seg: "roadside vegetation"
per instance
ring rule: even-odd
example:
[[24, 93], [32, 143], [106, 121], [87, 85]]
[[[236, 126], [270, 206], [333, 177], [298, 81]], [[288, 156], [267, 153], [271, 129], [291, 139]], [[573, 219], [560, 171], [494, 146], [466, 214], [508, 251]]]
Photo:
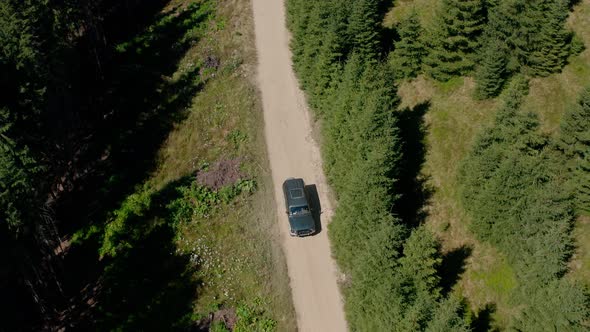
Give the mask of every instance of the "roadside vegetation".
[[314, 3], [298, 0], [287, 0], [288, 23], [291, 30], [294, 67], [322, 129], [325, 170], [339, 202], [329, 230], [335, 257], [344, 274], [345, 309], [352, 331], [400, 330], [453, 331], [463, 330], [582, 331], [590, 327], [587, 242], [588, 176], [588, 98], [590, 58], [585, 46], [590, 43], [587, 1], [574, 4], [564, 1], [407, 1], [393, 2], [360, 0], [345, 3], [337, 0]]
[[64, 327], [82, 330], [159, 330], [182, 329], [222, 331], [291, 331], [296, 329], [285, 263], [282, 256], [274, 214], [263, 207], [274, 206], [271, 181], [262, 129], [262, 113], [254, 80], [255, 60], [251, 8], [249, 2], [194, 0], [150, 1], [131, 1], [121, 5], [118, 1], [50, 3], [46, 6], [30, 2], [8, 1], [0, 3], [2, 85], [14, 91], [2, 97], [0, 117], [0, 220], [6, 265], [2, 267], [2, 292], [15, 301], [3, 315], [3, 327], [12, 330], [52, 330]]

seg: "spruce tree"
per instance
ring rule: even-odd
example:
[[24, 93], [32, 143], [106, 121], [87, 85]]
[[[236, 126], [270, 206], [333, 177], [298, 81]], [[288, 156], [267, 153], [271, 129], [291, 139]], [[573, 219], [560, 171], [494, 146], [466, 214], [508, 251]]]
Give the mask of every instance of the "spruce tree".
[[506, 71], [507, 59], [506, 57], [507, 49], [504, 43], [497, 40], [491, 42], [484, 45], [482, 54], [480, 56], [480, 63], [476, 72], [475, 78], [476, 80], [476, 88], [475, 93], [476, 97], [483, 99], [497, 96], [500, 92], [506, 80]]
[[590, 319], [590, 298], [586, 290], [578, 285], [571, 284], [565, 279], [560, 279], [550, 283], [545, 287], [541, 288], [535, 292], [527, 294], [528, 301], [527, 305], [511, 327], [511, 329], [524, 332], [555, 331], [587, 331], [588, 325], [588, 319]]
[[356, 251], [355, 263], [350, 272], [350, 277], [353, 283], [349, 289], [346, 304], [351, 331], [383, 331], [395, 329], [405, 319], [403, 310], [405, 303], [402, 290], [404, 281], [396, 276], [397, 262], [404, 233], [403, 227], [396, 223], [390, 216], [380, 216], [373, 216], [372, 218], [381, 222], [372, 223], [372, 229], [364, 233], [364, 249]]
[[357, 91], [359, 90], [359, 81], [364, 71], [364, 67], [361, 62], [360, 58], [357, 54], [353, 54], [345, 65], [340, 82], [338, 82], [336, 88], [328, 97], [326, 101], [325, 108], [322, 112], [326, 120], [325, 128], [326, 138], [324, 152], [325, 165], [327, 177], [334, 187], [336, 194], [343, 191], [343, 184], [347, 177], [346, 172], [350, 171], [350, 158], [354, 158], [356, 154], [355, 150], [358, 145], [356, 140], [351, 137], [351, 128], [354, 124], [355, 110], [359, 109], [358, 105], [362, 102], [360, 95]]
[[7, 223], [8, 228], [13, 234], [15, 238], [21, 236], [25, 228], [30, 228], [37, 221], [38, 217], [39, 209], [42, 203], [42, 198], [39, 194], [39, 184], [41, 181], [42, 168], [33, 157], [28, 147], [18, 143], [18, 141], [9, 137], [17, 134], [11, 132], [12, 124], [7, 109], [0, 109], [0, 219]]
[[[429, 294], [432, 298], [437, 298], [440, 292], [439, 282], [441, 282], [437, 272], [442, 261], [439, 244], [431, 233], [424, 227], [419, 227], [413, 231], [411, 235], [407, 240], [404, 246], [404, 257], [400, 259], [401, 269], [408, 279], [412, 279], [418, 293], [424, 293]], [[420, 261], [420, 265], [415, 263]]]
[[588, 160], [590, 153], [590, 112], [590, 88], [586, 88], [581, 94], [576, 104], [565, 112], [561, 124], [561, 130], [558, 144], [566, 156], [570, 158], [569, 167], [571, 171], [573, 185], [576, 191], [576, 204], [579, 211], [586, 213], [590, 213], [590, 165]]
[[286, 1], [287, 11], [287, 21], [292, 37], [290, 42], [290, 46], [292, 53], [292, 60], [295, 68], [298, 73], [302, 70], [305, 60], [303, 56], [307, 39], [307, 32], [310, 19], [311, 5], [307, 5], [304, 1], [297, 0]]
[[526, 65], [530, 68], [533, 75], [540, 76], [547, 76], [552, 73], [559, 72], [565, 64], [570, 53], [571, 32], [565, 29], [565, 24], [569, 11], [569, 5], [567, 0], [544, 0], [537, 7], [533, 7], [542, 15], [542, 21], [536, 22], [535, 27], [537, 28], [535, 42], [530, 44], [531, 51], [528, 56]]
[[303, 88], [312, 90], [316, 82], [313, 80], [315, 63], [323, 43], [324, 32], [328, 23], [328, 14], [330, 10], [329, 2], [307, 2], [301, 5], [309, 11], [307, 19], [301, 22], [301, 27], [295, 32], [303, 35], [298, 38], [293, 46], [294, 50], [294, 64], [296, 65]]
[[570, 54], [570, 46], [572, 35], [565, 27], [565, 22], [569, 13], [567, 0], [505, 0], [489, 9], [488, 20], [484, 35], [484, 44], [496, 39], [506, 42], [508, 49], [508, 67], [509, 71], [523, 70], [532, 75], [539, 76], [545, 76], [558, 71], [565, 65], [567, 58]]
[[464, 318], [463, 313], [464, 309], [462, 303], [457, 298], [449, 297], [440, 303], [436, 309], [433, 316], [425, 330], [427, 332], [444, 332], [448, 331], [461, 332], [468, 332], [470, 329]]
[[584, 158], [580, 159], [578, 163], [574, 177], [575, 177], [576, 189], [576, 202], [578, 210], [587, 215], [590, 215], [590, 150], [584, 154]]
[[443, 0], [442, 5], [438, 12], [434, 29], [431, 33], [429, 40], [429, 55], [425, 58], [426, 70], [429, 75], [437, 80], [444, 81], [448, 80], [454, 76], [462, 75], [472, 70], [474, 65], [473, 56], [479, 45], [478, 39], [482, 31], [485, 17], [483, 2], [480, 0]]
[[[342, 73], [342, 64], [348, 52], [350, 47], [346, 32], [347, 27], [346, 20], [348, 13], [346, 6], [337, 6], [336, 8], [332, 7], [331, 14], [327, 19], [324, 33], [322, 35], [322, 41], [319, 47], [317, 57], [307, 60], [311, 62], [311, 71], [308, 78], [309, 86], [307, 90], [308, 94], [308, 101], [313, 109], [321, 113], [325, 108], [319, 105], [324, 102], [331, 90], [337, 83], [338, 79]], [[336, 5], [337, 1], [332, 1], [332, 6]]]
[[580, 95], [576, 104], [572, 107], [566, 110], [561, 121], [560, 130], [559, 144], [567, 156], [577, 159], [581, 159], [590, 147], [590, 88], [586, 88]]
[[354, 0], [351, 5], [351, 10], [349, 18], [348, 33], [352, 41], [352, 49], [366, 62], [376, 61], [380, 52], [380, 43], [381, 17], [379, 14], [379, 7], [380, 1], [376, 0]]
[[394, 44], [394, 49], [389, 56], [389, 62], [392, 67], [397, 78], [411, 78], [417, 76], [421, 69], [423, 58], [426, 54], [423, 40], [423, 32], [416, 12], [412, 11], [408, 17], [399, 23], [397, 30], [400, 40]]
[[365, 70], [360, 64], [360, 57], [354, 54], [345, 69], [342, 82], [333, 95], [337, 97], [332, 104], [334, 109], [329, 111], [326, 145], [327, 174], [340, 196], [341, 203], [337, 210], [332, 223], [335, 247], [339, 248], [336, 256], [342, 255], [341, 263], [346, 266], [356, 254], [366, 244], [362, 234], [371, 229], [373, 215], [388, 211], [393, 203], [392, 188], [396, 174], [395, 169], [399, 163], [400, 149], [394, 110], [398, 102], [391, 76], [385, 71], [371, 66]]

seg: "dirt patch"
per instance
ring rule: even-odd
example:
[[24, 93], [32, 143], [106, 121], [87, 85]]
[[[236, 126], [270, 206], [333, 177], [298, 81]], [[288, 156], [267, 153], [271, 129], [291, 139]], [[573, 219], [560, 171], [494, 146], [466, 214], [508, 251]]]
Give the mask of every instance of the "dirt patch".
[[231, 331], [234, 327], [236, 323], [237, 319], [236, 312], [234, 308], [228, 308], [226, 309], [222, 309], [213, 314], [213, 321], [220, 321], [224, 323], [225, 327]]
[[193, 331], [209, 331], [211, 326], [216, 322], [222, 322], [227, 330], [232, 331], [237, 321], [237, 318], [235, 308], [225, 308], [219, 310], [215, 312], [210, 313], [208, 317], [202, 319], [194, 325]]
[[207, 55], [207, 56], [204, 61], [202, 66], [199, 70], [199, 75], [203, 78], [214, 77], [215, 73], [218, 69], [220, 65], [220, 61], [218, 57], [211, 55]]
[[198, 172], [196, 178], [198, 184], [205, 186], [213, 190], [217, 190], [227, 185], [232, 185], [244, 177], [244, 175], [240, 170], [241, 158], [235, 158], [233, 159], [227, 159], [221, 160], [209, 166], [208, 170], [200, 171]]

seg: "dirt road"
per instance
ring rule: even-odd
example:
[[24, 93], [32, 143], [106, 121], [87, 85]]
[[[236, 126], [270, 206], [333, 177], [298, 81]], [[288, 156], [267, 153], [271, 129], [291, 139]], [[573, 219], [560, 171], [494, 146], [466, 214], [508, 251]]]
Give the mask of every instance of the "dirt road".
[[[291, 66], [291, 56], [288, 43], [288, 34], [285, 24], [285, 12], [283, 0], [253, 0], [253, 8], [258, 59], [258, 80], [263, 102], [266, 138], [273, 180], [283, 246], [286, 257], [299, 330], [303, 332], [312, 331], [346, 331], [347, 327], [343, 310], [342, 299], [337, 284], [337, 273], [335, 263], [332, 258], [327, 233], [327, 225], [332, 215], [332, 208], [328, 199], [328, 189], [322, 170], [320, 151], [318, 146], [311, 136], [310, 116], [302, 93], [299, 88]], [[321, 218], [322, 232], [314, 236], [303, 238], [291, 238], [284, 206], [281, 185], [287, 177], [301, 177], [309, 184], [316, 184], [322, 211]]]

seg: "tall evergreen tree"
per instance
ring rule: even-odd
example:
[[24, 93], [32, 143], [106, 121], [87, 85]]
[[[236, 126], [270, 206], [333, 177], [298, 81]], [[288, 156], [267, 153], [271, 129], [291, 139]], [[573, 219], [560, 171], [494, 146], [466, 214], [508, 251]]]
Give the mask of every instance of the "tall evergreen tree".
[[39, 187], [40, 177], [42, 169], [31, 155], [29, 149], [25, 146], [19, 146], [19, 144], [8, 136], [11, 124], [8, 120], [8, 112], [4, 109], [0, 109], [0, 219], [7, 224], [9, 229], [14, 232], [15, 238], [23, 235], [24, 230], [30, 231], [34, 225], [34, 221], [38, 216], [42, 200], [40, 196]]
[[[439, 286], [440, 278], [437, 272], [442, 261], [439, 244], [431, 233], [424, 227], [420, 227], [415, 229], [405, 243], [403, 252], [405, 256], [400, 259], [400, 268], [407, 278], [412, 279], [418, 293], [423, 293], [428, 294], [434, 298], [437, 298], [440, 292]], [[416, 262], [422, 262], [417, 265]]]
[[395, 330], [404, 319], [404, 309], [403, 282], [396, 272], [397, 266], [397, 258], [399, 257], [404, 234], [403, 227], [393, 223], [391, 216], [374, 216], [373, 219], [380, 219], [381, 222], [372, 224], [373, 229], [365, 233], [366, 248], [357, 252], [355, 264], [350, 272], [353, 283], [349, 289], [345, 305], [351, 330], [358, 331], [376, 331]]
[[449, 297], [440, 303], [437, 308], [432, 319], [431, 320], [425, 330], [427, 332], [444, 332], [448, 331], [465, 332], [471, 331], [462, 314], [464, 310], [463, 306], [459, 300], [453, 297]]
[[526, 65], [530, 67], [532, 75], [541, 76], [547, 76], [552, 73], [558, 72], [563, 68], [570, 53], [571, 32], [565, 29], [565, 22], [569, 13], [569, 4], [567, 0], [547, 0], [541, 2], [536, 9], [542, 16], [542, 21], [533, 23], [537, 29], [541, 23], [540, 29], [535, 32], [538, 42], [532, 43], [528, 45], [531, 49], [527, 59]]
[[586, 290], [578, 285], [571, 284], [565, 279], [561, 279], [552, 282], [535, 292], [527, 294], [529, 302], [511, 328], [517, 331], [527, 332], [574, 331], [586, 331], [588, 328], [588, 319], [590, 319], [590, 298]]
[[381, 15], [379, 15], [379, 10], [380, 0], [354, 0], [351, 5], [351, 10], [349, 18], [348, 34], [352, 41], [352, 48], [365, 62], [376, 61], [380, 53], [380, 47]]
[[560, 127], [559, 145], [565, 151], [566, 155], [577, 159], [582, 158], [585, 153], [590, 149], [590, 88], [586, 88], [580, 95], [576, 104], [572, 107], [566, 110], [563, 116]]
[[437, 14], [435, 25], [429, 39], [429, 54], [425, 60], [427, 74], [440, 81], [445, 81], [454, 76], [466, 74], [474, 67], [473, 56], [479, 45], [478, 39], [483, 29], [485, 19], [483, 2], [480, 0], [443, 0], [442, 5]]
[[513, 72], [519, 70], [523, 70], [532, 75], [539, 76], [546, 76], [562, 69], [570, 53], [570, 46], [572, 35], [565, 27], [565, 21], [569, 13], [567, 0], [504, 0], [489, 9], [488, 20], [484, 34], [484, 44], [496, 40], [504, 41], [508, 47], [508, 71]]
[[311, 62], [311, 70], [307, 79], [309, 86], [307, 90], [308, 94], [308, 101], [311, 107], [321, 113], [325, 107], [321, 107], [320, 103], [324, 102], [328, 95], [335, 86], [342, 71], [343, 63], [350, 48], [347, 32], [347, 26], [348, 6], [337, 6], [337, 0], [331, 0], [331, 13], [326, 20], [326, 26], [322, 35], [321, 45], [319, 47], [317, 56], [314, 58], [309, 58], [307, 61]]
[[590, 215], [590, 150], [585, 153], [583, 158], [579, 160], [574, 176], [574, 181], [576, 184], [576, 202], [578, 210], [582, 212], [587, 215]]
[[315, 81], [313, 80], [315, 63], [324, 42], [324, 34], [329, 21], [328, 17], [331, 10], [330, 1], [323, 2], [303, 2], [292, 10], [298, 10], [305, 12], [302, 21], [294, 26], [294, 33], [301, 36], [293, 39], [292, 46], [294, 56], [293, 60], [301, 79], [302, 86], [306, 89], [313, 88]]
[[413, 10], [407, 18], [400, 22], [397, 29], [400, 39], [394, 46], [394, 50], [389, 54], [389, 62], [392, 67], [397, 78], [411, 78], [417, 76], [421, 69], [423, 57], [426, 55], [423, 39], [423, 33], [417, 13]]
[[[340, 200], [344, 202], [336, 212], [333, 225], [335, 246], [343, 257], [342, 264], [346, 266], [364, 245], [363, 234], [371, 228], [373, 215], [361, 211], [374, 211], [374, 215], [384, 211], [388, 211], [393, 203], [392, 188], [396, 173], [396, 167], [399, 163], [400, 149], [394, 110], [398, 102], [391, 76], [384, 70], [379, 70], [371, 65], [365, 69], [360, 65], [360, 56], [354, 54], [344, 70], [343, 81], [334, 93], [333, 109], [329, 111], [326, 147], [327, 175], [341, 195]], [[366, 199], [358, 199], [361, 193]], [[358, 241], [351, 241], [354, 236]], [[365, 188], [359, 192], [358, 188]]]
[[586, 88], [581, 94], [576, 104], [565, 112], [561, 124], [561, 130], [558, 143], [560, 147], [564, 152], [566, 156], [570, 158], [570, 166], [573, 186], [576, 190], [576, 204], [579, 211], [586, 213], [590, 213], [590, 166], [589, 162], [590, 150], [590, 113], [590, 88]]
[[476, 97], [484, 99], [497, 96], [500, 92], [506, 80], [506, 71], [507, 59], [506, 55], [507, 49], [504, 43], [496, 40], [483, 46], [483, 51], [480, 57], [480, 63], [477, 69], [475, 77], [476, 81], [476, 88], [475, 93]]

